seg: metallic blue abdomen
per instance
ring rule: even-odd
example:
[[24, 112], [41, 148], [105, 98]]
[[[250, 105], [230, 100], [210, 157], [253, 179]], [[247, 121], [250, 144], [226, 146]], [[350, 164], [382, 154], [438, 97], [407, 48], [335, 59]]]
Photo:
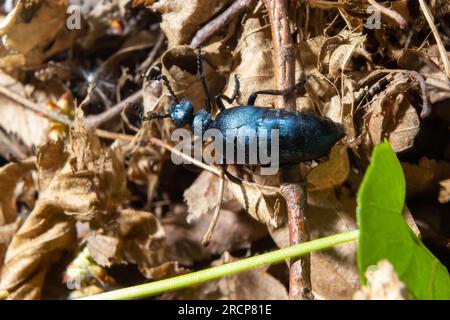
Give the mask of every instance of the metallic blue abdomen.
[[[238, 106], [224, 110], [218, 114], [215, 120], [210, 124], [210, 128], [221, 130], [222, 135], [230, 137], [233, 129], [237, 129], [237, 137], [248, 136], [245, 140], [246, 160], [250, 158], [249, 150], [257, 144], [259, 152], [260, 142], [267, 137], [269, 154], [271, 149], [271, 144], [275, 142], [270, 138], [272, 130], [277, 129], [279, 134], [279, 164], [292, 164], [315, 159], [327, 155], [333, 145], [345, 135], [342, 126], [327, 118], [324, 118], [312, 113], [290, 112], [278, 109], [265, 108], [253, 106]], [[251, 138], [252, 134], [256, 132], [256, 140]], [[234, 150], [236, 155], [237, 149]]]

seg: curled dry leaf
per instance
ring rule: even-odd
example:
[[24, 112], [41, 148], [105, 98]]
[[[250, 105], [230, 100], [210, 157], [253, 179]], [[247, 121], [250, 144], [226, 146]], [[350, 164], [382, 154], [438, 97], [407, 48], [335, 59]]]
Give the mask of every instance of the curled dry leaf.
[[93, 260], [101, 266], [109, 267], [113, 264], [121, 263], [125, 262], [121, 258], [121, 253], [120, 242], [118, 238], [111, 236], [104, 235], [93, 232], [86, 239], [88, 248]]
[[0, 273], [2, 266], [6, 250], [14, 234], [17, 230], [20, 224], [17, 218], [16, 197], [15, 191], [18, 184], [24, 176], [34, 169], [35, 169], [35, 163], [28, 160], [20, 163], [10, 163], [0, 168]]
[[43, 284], [47, 273], [52, 263], [58, 260], [63, 250], [73, 247], [76, 241], [76, 234], [73, 220], [67, 218], [61, 209], [42, 203], [38, 201], [35, 207], [19, 230], [14, 236], [8, 248], [1, 274], [0, 288], [9, 292], [9, 299], [36, 299], [40, 298]]
[[366, 271], [366, 275], [368, 284], [356, 292], [353, 299], [358, 300], [406, 300], [408, 295], [406, 286], [402, 283], [390, 262], [386, 260], [378, 262], [377, 266], [372, 266], [375, 268], [370, 268]]
[[385, 90], [375, 96], [371, 103], [364, 112], [363, 121], [364, 125], [363, 130], [365, 142], [364, 146], [369, 148], [369, 152], [376, 145], [382, 142], [383, 137], [388, 137], [388, 138], [393, 147], [394, 151], [398, 152], [406, 150], [412, 147], [415, 138], [420, 128], [420, 124], [419, 117], [416, 111], [405, 94], [411, 86], [409, 79], [405, 76], [401, 74], [396, 74], [390, 82]]
[[16, 187], [19, 182], [24, 176], [35, 168], [35, 163], [32, 161], [27, 160], [27, 161], [16, 163], [10, 163], [0, 168], [0, 226], [12, 223], [16, 220], [16, 214], [17, 210], [16, 205], [16, 198], [15, 191]]
[[[329, 50], [329, 46], [323, 47], [320, 57], [324, 55], [330, 55], [329, 60], [325, 57], [322, 61], [329, 61], [328, 74], [328, 78], [332, 80], [336, 79], [343, 73], [345, 73], [347, 67], [354, 55], [359, 55], [365, 57], [368, 61], [372, 61], [368, 52], [363, 48], [366, 40], [366, 36], [358, 33], [353, 33], [345, 30], [337, 36], [338, 40], [332, 45], [335, 46], [339, 43], [334, 50]], [[328, 44], [330, 39], [329, 39], [324, 43]]]
[[123, 257], [129, 262], [137, 265], [141, 273], [146, 277], [150, 279], [160, 279], [176, 275], [181, 272], [176, 263], [167, 261], [166, 252], [166, 235], [162, 225], [150, 212], [138, 211], [130, 209], [126, 209], [121, 211], [117, 221], [119, 229], [119, 236], [123, 244]]
[[433, 45], [423, 51], [414, 50], [410, 49], [406, 50], [402, 50], [401, 55], [398, 59], [399, 65], [403, 68], [417, 71], [425, 78], [427, 85], [427, 90], [430, 103], [433, 104], [450, 98], [450, 83], [441, 68], [439, 54], [435, 44]]
[[51, 264], [59, 258], [62, 251], [74, 247], [76, 240], [75, 219], [82, 220], [89, 220], [95, 217], [100, 218], [105, 214], [115, 212], [114, 206], [118, 206], [127, 196], [125, 173], [109, 148], [104, 150], [95, 134], [84, 127], [78, 120], [73, 131], [71, 145], [66, 149], [61, 141], [48, 143], [39, 149], [36, 164], [38, 171], [39, 197], [34, 208], [9, 245], [1, 275], [0, 287], [10, 292], [10, 298], [16, 299], [39, 298], [45, 276]]
[[217, 12], [230, 2], [230, 0], [218, 0], [214, 1], [206, 0], [193, 0], [189, 1], [177, 0], [162, 0], [155, 3], [151, 6], [152, 9], [161, 13], [162, 17], [161, 28], [164, 32], [168, 40], [168, 47], [171, 48], [175, 46], [188, 43], [195, 34], [199, 25], [200, 25], [212, 18]]
[[70, 32], [65, 28], [66, 22], [66, 16], [67, 0], [50, 0], [26, 1], [20, 0], [2, 23], [0, 30], [0, 35], [2, 38], [2, 45], [0, 48], [0, 68], [4, 69], [9, 72], [22, 67], [30, 68], [38, 66], [46, 59], [70, 47], [74, 39], [75, 32]]

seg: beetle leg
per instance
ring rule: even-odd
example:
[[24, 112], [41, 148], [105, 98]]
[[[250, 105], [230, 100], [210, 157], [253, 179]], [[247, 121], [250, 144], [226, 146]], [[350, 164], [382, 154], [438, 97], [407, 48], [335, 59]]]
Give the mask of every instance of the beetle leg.
[[205, 75], [204, 72], [203, 66], [203, 62], [201, 50], [201, 47], [197, 47], [197, 54], [196, 61], [200, 79], [206, 98], [206, 105], [210, 114], [212, 111], [212, 106], [208, 88]]
[[208, 246], [211, 240], [213, 232], [218, 221], [223, 198], [225, 180], [224, 179], [223, 174], [221, 174], [220, 179], [218, 198], [218, 200], [214, 213], [213, 217], [207, 231], [204, 236], [202, 240], [202, 244], [204, 247]]
[[292, 93], [303, 87], [306, 83], [309, 77], [306, 77], [306, 78], [297, 83], [295, 86], [286, 90], [263, 90], [257, 91], [251, 94], [250, 95], [248, 99], [247, 105], [249, 105], [253, 106], [255, 102], [258, 95], [261, 94], [277, 96], [284, 96]]
[[228, 171], [226, 168], [226, 166], [223, 166], [222, 169], [224, 175], [232, 182], [239, 185], [242, 185], [244, 180], [241, 179], [235, 176], [229, 172]]
[[227, 96], [222, 94], [215, 97], [216, 103], [220, 110], [221, 111], [223, 111], [225, 108], [224, 104], [222, 100], [224, 100], [231, 104], [232, 104], [239, 94], [240, 84], [239, 80], [236, 74], [234, 75], [235, 85], [233, 95], [230, 97]]

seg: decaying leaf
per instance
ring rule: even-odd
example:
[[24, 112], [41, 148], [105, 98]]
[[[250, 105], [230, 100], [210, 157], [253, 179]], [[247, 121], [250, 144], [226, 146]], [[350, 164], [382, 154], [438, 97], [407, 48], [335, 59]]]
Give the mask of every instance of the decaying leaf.
[[206, 248], [202, 244], [202, 240], [211, 222], [214, 210], [210, 210], [199, 219], [189, 224], [186, 221], [187, 211], [184, 206], [176, 206], [174, 211], [169, 214], [162, 222], [166, 233], [167, 241], [167, 249], [169, 257], [183, 265], [187, 266], [191, 266], [198, 261], [204, 261], [212, 256], [222, 254], [226, 251], [233, 251], [245, 249], [250, 249], [253, 242], [260, 240], [267, 235], [267, 230], [265, 226], [251, 218], [243, 211], [239, 204], [237, 207], [232, 201], [223, 205], [219, 218], [210, 243]]
[[411, 86], [409, 79], [401, 74], [394, 76], [385, 90], [375, 96], [370, 105], [365, 112], [364, 121], [364, 127], [363, 131], [366, 147], [372, 147], [380, 143], [384, 137], [388, 138], [393, 147], [396, 152], [407, 150], [413, 145], [414, 139], [419, 131], [420, 122], [416, 111], [405, 94]]
[[[188, 206], [188, 211], [187, 222], [190, 223], [200, 218], [205, 214], [218, 205], [217, 195], [219, 191], [219, 178], [211, 173], [206, 171], [203, 171], [191, 186], [191, 187], [184, 192], [184, 198]], [[223, 194], [222, 204], [232, 199], [232, 196], [226, 187]]]
[[8, 224], [14, 222], [16, 219], [16, 200], [15, 189], [17, 185], [24, 175], [35, 169], [35, 165], [33, 161], [27, 161], [16, 163], [10, 163], [0, 168], [0, 226]]
[[110, 267], [112, 264], [123, 263], [123, 261], [121, 258], [121, 252], [120, 243], [119, 239], [114, 237], [100, 234], [94, 232], [87, 237], [87, 247], [92, 256], [93, 260], [97, 263], [102, 266]]
[[222, 294], [226, 299], [233, 300], [288, 300], [288, 294], [284, 285], [278, 280], [263, 270], [257, 269], [233, 276], [221, 278], [218, 285]]
[[[18, 103], [3, 95], [0, 95], [0, 102], [2, 107], [0, 109], [0, 126], [8, 133], [14, 134], [29, 148], [40, 146], [46, 142], [48, 132], [50, 125], [49, 121], [45, 118], [30, 110], [25, 108]], [[45, 91], [37, 88], [31, 84], [23, 85], [14, 78], [0, 71], [0, 85], [6, 88], [13, 93], [23, 96], [35, 101], [39, 104], [46, 105], [49, 100], [56, 100], [57, 96], [63, 93], [60, 90], [49, 85]]]
[[117, 221], [119, 228], [119, 234], [120, 238], [123, 243], [123, 256], [129, 262], [137, 265], [142, 274], [146, 277], [152, 279], [160, 279], [175, 275], [180, 272], [176, 263], [167, 261], [166, 252], [166, 236], [162, 225], [151, 213], [128, 209], [121, 211]]
[[127, 194], [124, 171], [116, 161], [112, 152], [102, 148], [98, 138], [78, 121], [69, 146], [66, 151], [62, 142], [50, 142], [40, 148], [37, 156], [36, 165], [38, 169], [39, 191], [39, 198], [34, 208], [9, 245], [1, 275], [0, 287], [8, 291], [11, 299], [26, 299], [39, 298], [45, 276], [51, 264], [58, 260], [62, 251], [72, 249], [76, 242], [75, 219], [86, 220], [109, 213], [114, 210], [113, 205], [117, 206]]
[[277, 188], [262, 186], [244, 181], [239, 185], [228, 180], [228, 187], [234, 196], [249, 215], [258, 221], [265, 224], [276, 228], [280, 226], [286, 214], [286, 203], [284, 199]]
[[67, 0], [51, 0], [27, 1], [19, 0], [16, 6], [4, 20], [0, 29], [0, 35], [2, 38], [2, 45], [0, 48], [0, 68], [10, 71], [20, 67], [25, 67], [29, 68], [38, 66], [46, 59], [57, 53], [69, 48], [74, 39], [75, 32], [70, 32], [65, 28], [67, 15], [66, 17]]
[[[235, 57], [240, 62], [234, 71], [230, 74], [226, 89], [224, 91], [227, 96], [232, 96], [234, 88], [234, 75], [238, 76], [240, 83], [240, 94], [237, 101], [240, 104], [245, 104], [246, 100], [250, 94], [258, 90], [269, 89], [274, 88], [273, 75], [273, 68], [271, 50], [271, 38], [269, 25], [263, 25], [259, 19], [255, 18], [249, 18], [244, 25], [241, 38], [234, 53]], [[273, 105], [273, 97], [263, 95], [257, 99], [257, 105], [262, 106]]]
[[210, 0], [194, 0], [190, 1], [176, 0], [162, 0], [153, 4], [151, 8], [161, 13], [162, 17], [161, 28], [167, 36], [169, 43], [168, 47], [170, 48], [174, 46], [188, 43], [197, 30], [197, 26], [205, 22], [213, 16], [230, 1], [226, 0], [208, 1]]
[[[195, 50], [187, 46], [175, 46], [165, 52], [161, 59], [163, 68], [162, 71], [169, 79], [177, 96], [182, 97], [191, 101], [196, 112], [205, 107], [205, 95], [199, 78], [196, 61], [197, 53]], [[204, 72], [207, 80], [211, 97], [221, 93], [224, 84], [224, 79], [219, 72], [215, 70], [213, 66], [209, 64], [209, 52], [203, 52], [204, 64]], [[166, 90], [166, 97], [168, 95]], [[166, 101], [168, 106], [168, 101]]]
[[406, 287], [400, 280], [393, 267], [388, 260], [382, 260], [372, 269], [369, 268], [366, 272], [367, 282], [367, 286], [363, 287], [355, 293], [353, 299], [358, 300], [406, 300], [408, 295]]

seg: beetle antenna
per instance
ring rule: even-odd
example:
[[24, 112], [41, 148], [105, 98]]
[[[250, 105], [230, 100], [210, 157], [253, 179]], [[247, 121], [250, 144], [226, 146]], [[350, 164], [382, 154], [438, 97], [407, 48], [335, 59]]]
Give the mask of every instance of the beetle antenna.
[[155, 119], [160, 119], [169, 118], [171, 117], [169, 113], [166, 114], [154, 112], [150, 112], [145, 115], [144, 114], [142, 111], [139, 116], [142, 122], [143, 121], [147, 121]]
[[168, 90], [170, 94], [170, 95], [176, 104], [178, 104], [180, 103], [173, 90], [167, 77], [162, 74], [161, 74], [156, 77], [156, 80], [162, 80], [164, 84]]
[[204, 92], [206, 96], [205, 102], [207, 107], [210, 113], [212, 110], [212, 105], [206, 80], [203, 67], [203, 61], [202, 57], [201, 46], [197, 47], [197, 54], [196, 61], [200, 79]]

